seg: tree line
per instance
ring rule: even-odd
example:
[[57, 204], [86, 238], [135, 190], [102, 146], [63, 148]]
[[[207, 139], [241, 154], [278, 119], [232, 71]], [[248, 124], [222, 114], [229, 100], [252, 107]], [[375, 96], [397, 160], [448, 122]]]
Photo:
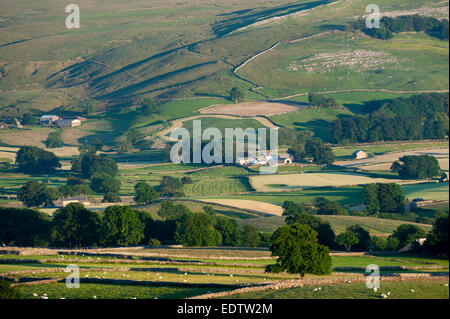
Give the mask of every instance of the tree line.
[[347, 31], [359, 30], [374, 38], [386, 40], [393, 38], [395, 33], [412, 31], [419, 32], [424, 32], [432, 36], [442, 40], [449, 40], [449, 23], [448, 19], [444, 19], [440, 20], [433, 17], [427, 17], [416, 14], [414, 15], [401, 16], [390, 18], [392, 17], [385, 17], [381, 18], [379, 28], [367, 28], [365, 19], [361, 19], [348, 25], [347, 26]]
[[381, 106], [375, 101], [368, 102], [367, 105], [374, 108], [367, 115], [342, 118], [333, 121], [330, 128], [330, 137], [332, 142], [338, 144], [359, 143], [383, 141], [427, 139], [443, 139], [447, 137], [449, 133], [449, 120], [448, 93], [443, 94], [433, 93], [427, 94], [415, 95], [408, 98], [398, 98], [386, 101]]
[[0, 242], [7, 245], [39, 247], [66, 247], [70, 248], [83, 247], [116, 246], [144, 245], [157, 246], [161, 244], [181, 244], [187, 246], [241, 246], [256, 247], [262, 245], [268, 245], [268, 236], [249, 224], [240, 229], [235, 220], [227, 217], [218, 216], [212, 207], [206, 205], [203, 212], [193, 213], [187, 206], [169, 201], [162, 201], [158, 214], [163, 220], [154, 220], [148, 212], [133, 209], [128, 206], [113, 205], [107, 208], [101, 213], [88, 210], [80, 203], [72, 203], [56, 211], [52, 217], [36, 210], [0, 207]]

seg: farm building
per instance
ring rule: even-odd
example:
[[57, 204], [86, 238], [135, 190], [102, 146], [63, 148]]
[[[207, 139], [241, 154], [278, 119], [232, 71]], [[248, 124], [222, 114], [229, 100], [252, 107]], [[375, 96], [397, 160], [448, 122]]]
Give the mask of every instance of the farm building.
[[64, 207], [71, 203], [79, 203], [85, 205], [85, 206], [90, 205], [90, 204], [89, 200], [82, 196], [77, 196], [75, 197], [63, 198], [58, 200], [54, 202], [54, 206], [59, 207]]
[[426, 239], [427, 238], [419, 238], [410, 243], [404, 247], [398, 250], [398, 252], [403, 252], [401, 253], [407, 252], [413, 250], [418, 244], [418, 246], [422, 246], [425, 243]]
[[248, 156], [242, 155], [244, 156], [239, 156], [236, 158], [236, 162], [240, 164], [239, 165], [243, 166], [252, 165], [258, 165], [262, 166], [264, 165], [268, 165], [270, 161], [270, 156], [259, 156], [257, 157], [253, 155], [246, 155]]
[[360, 150], [356, 150], [353, 154], [354, 159], [364, 159], [368, 157], [368, 154], [365, 152]]
[[422, 198], [414, 198], [411, 203], [411, 207], [418, 208], [416, 207], [421, 207], [425, 205], [433, 203], [433, 200], [425, 200]]
[[274, 157], [270, 160], [272, 161], [276, 161], [274, 162], [278, 165], [283, 165], [290, 164], [294, 161], [293, 160], [292, 156], [288, 155], [284, 155], [286, 156], [280, 156]]
[[449, 172], [444, 172], [440, 178], [439, 181], [441, 183], [450, 181], [449, 180]]
[[60, 119], [55, 122], [55, 124], [59, 127], [74, 127], [79, 126], [81, 125], [81, 121], [77, 119], [69, 119], [63, 118], [65, 119]]
[[39, 120], [40, 125], [52, 125], [55, 121], [59, 120], [59, 116], [55, 115], [44, 115], [40, 117], [40, 122]]

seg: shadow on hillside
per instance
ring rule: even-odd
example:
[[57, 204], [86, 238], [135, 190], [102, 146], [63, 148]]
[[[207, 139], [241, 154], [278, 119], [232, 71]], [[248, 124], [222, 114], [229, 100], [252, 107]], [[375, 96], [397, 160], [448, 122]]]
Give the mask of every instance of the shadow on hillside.
[[314, 1], [306, 3], [298, 3], [298, 2], [280, 6], [268, 8], [255, 9], [248, 12], [240, 13], [241, 14], [234, 12], [239, 16], [220, 21], [212, 25], [212, 30], [217, 37], [221, 37], [239, 29], [270, 18], [278, 17], [287, 15], [298, 12], [304, 11], [322, 5], [333, 2], [335, 0], [322, 0], [318, 1]]

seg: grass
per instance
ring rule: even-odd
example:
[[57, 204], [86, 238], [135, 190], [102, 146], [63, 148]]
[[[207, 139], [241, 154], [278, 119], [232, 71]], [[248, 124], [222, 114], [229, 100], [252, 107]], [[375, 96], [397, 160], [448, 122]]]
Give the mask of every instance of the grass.
[[315, 287], [309, 286], [297, 288], [285, 289], [275, 291], [273, 290], [268, 290], [260, 292], [249, 293], [233, 295], [226, 298], [241, 299], [332, 299], [382, 299], [381, 294], [390, 292], [389, 299], [449, 299], [449, 292], [448, 287], [444, 284], [448, 284], [448, 280], [440, 280], [427, 282], [419, 281], [397, 282], [381, 282], [380, 288], [376, 293], [372, 290], [367, 288], [365, 284], [349, 284], [321, 285], [321, 290], [314, 291]]
[[[403, 221], [369, 217], [351, 216], [325, 215], [318, 215], [319, 218], [329, 222], [334, 232], [338, 234], [344, 232], [347, 227], [353, 225], [358, 224], [368, 230], [371, 235], [384, 234], [390, 234], [402, 224], [410, 223]], [[245, 225], [250, 224], [261, 230], [260, 231], [273, 232], [279, 227], [285, 224], [284, 217], [275, 216], [271, 217], [265, 217], [246, 219], [239, 220], [238, 223], [241, 227]], [[431, 225], [420, 224], [412, 223], [427, 231], [431, 231]]]
[[[394, 232], [400, 225], [408, 223], [404, 221], [390, 220], [386, 219], [369, 217], [351, 216], [324, 215], [323, 215], [317, 216], [324, 220], [329, 222], [333, 229], [336, 233], [340, 233], [344, 232], [347, 227], [351, 225], [358, 224], [362, 226], [368, 230], [372, 234], [390, 234]], [[411, 223], [427, 231], [431, 231], [431, 225]]]
[[448, 182], [444, 183], [423, 183], [419, 184], [407, 185], [402, 186], [402, 189], [406, 197], [410, 199], [419, 198], [423, 198], [427, 200], [447, 200], [448, 202], [449, 196], [449, 186]]
[[215, 292], [223, 291], [225, 289], [203, 288], [177, 287], [151, 286], [122, 285], [108, 284], [100, 284], [82, 283], [79, 289], [68, 289], [64, 283], [53, 283], [44, 285], [26, 286], [20, 287], [20, 290], [25, 297], [29, 299], [38, 299], [38, 297], [33, 297], [34, 292], [40, 296], [46, 293], [49, 299], [58, 299], [62, 298], [71, 299], [92, 299], [94, 295], [99, 299], [129, 299], [133, 298], [144, 299], [178, 299], [207, 293], [208, 291]]
[[266, 191], [274, 188], [274, 185], [287, 185], [278, 188], [283, 190], [299, 188], [330, 187], [336, 187], [356, 185], [375, 183], [398, 182], [402, 180], [389, 179], [365, 176], [364, 175], [341, 172], [327, 172], [325, 173], [314, 173], [294, 174], [272, 175], [265, 175], [253, 176], [250, 178], [250, 182], [253, 188], [258, 191]]
[[[257, 82], [265, 88], [264, 92], [280, 96], [312, 91], [325, 91], [363, 89], [377, 89], [382, 90], [388, 87], [392, 90], [405, 91], [436, 89], [445, 89], [448, 84], [448, 71], [441, 65], [448, 65], [448, 42], [439, 40], [424, 34], [397, 34], [394, 39], [382, 41], [362, 36], [341, 33], [327, 35], [317, 38], [295, 43], [282, 44], [270, 53], [257, 58], [240, 70], [240, 74], [249, 79]], [[423, 68], [410, 68], [410, 65], [423, 65]], [[358, 49], [360, 55], [354, 55]]]
[[[253, 214], [237, 209], [229, 208], [217, 205], [187, 201], [175, 201], [175, 203], [182, 204], [188, 207], [191, 211], [196, 212], [203, 212], [203, 207], [206, 205], [213, 207], [217, 214], [228, 217], [238, 219], [242, 219], [253, 218], [258, 215]], [[161, 219], [157, 213], [161, 205], [160, 203], [150, 204], [151, 205], [139, 206], [135, 208], [146, 211], [155, 219]]]
[[[245, 194], [226, 195], [219, 197], [223, 199], [236, 199], [253, 200], [271, 203], [278, 205], [282, 205], [284, 201], [290, 201], [306, 203], [312, 203], [316, 197], [324, 197], [330, 200], [338, 202], [343, 205], [354, 205], [359, 204], [363, 201], [362, 192], [362, 187], [341, 187], [337, 188], [327, 187], [299, 191], [279, 192], [257, 192]], [[201, 197], [201, 199], [213, 198], [210, 196], [204, 196], [206, 197]]]
[[329, 141], [329, 127], [333, 121], [339, 118], [351, 116], [351, 112], [347, 110], [343, 110], [328, 108], [309, 108], [303, 110], [280, 115], [271, 116], [270, 119], [278, 125], [298, 130], [309, 130], [315, 133], [315, 135], [321, 138], [325, 141]]
[[384, 143], [377, 145], [354, 145], [350, 146], [340, 147], [333, 148], [333, 152], [337, 157], [338, 160], [342, 160], [352, 158], [352, 154], [356, 149], [365, 151], [369, 154], [380, 155], [388, 152], [401, 151], [414, 150], [421, 149], [444, 148], [448, 148], [449, 145], [448, 142], [406, 142], [404, 143], [396, 143], [394, 144]]

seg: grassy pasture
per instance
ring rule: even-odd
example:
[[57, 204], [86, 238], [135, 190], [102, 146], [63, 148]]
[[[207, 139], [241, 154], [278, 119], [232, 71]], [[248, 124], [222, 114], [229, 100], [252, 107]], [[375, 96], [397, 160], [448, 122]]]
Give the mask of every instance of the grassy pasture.
[[448, 142], [405, 142], [403, 143], [384, 143], [377, 145], [356, 145], [341, 147], [337, 147], [333, 148], [333, 153], [337, 156], [338, 160], [351, 159], [352, 155], [355, 150], [363, 150], [369, 154], [380, 155], [388, 152], [403, 151], [426, 149], [435, 149], [448, 148], [449, 145]]
[[270, 119], [278, 125], [298, 130], [310, 130], [314, 132], [316, 136], [320, 137], [325, 141], [329, 141], [329, 126], [331, 122], [339, 118], [348, 117], [352, 114], [349, 110], [345, 110], [326, 108], [309, 108], [303, 110], [279, 115], [271, 116]]
[[92, 299], [94, 295], [98, 299], [129, 299], [133, 298], [144, 299], [176, 299], [203, 294], [209, 292], [218, 292], [225, 289], [209, 288], [175, 287], [161, 286], [146, 286], [128, 285], [100, 284], [86, 283], [82, 284], [82, 289], [68, 289], [64, 283], [56, 283], [52, 284], [19, 287], [26, 299], [39, 299], [33, 296], [34, 292], [40, 296], [46, 293], [50, 299], [57, 299], [61, 298], [72, 299]]
[[[288, 200], [296, 202], [311, 203], [317, 197], [324, 197], [333, 201], [337, 201], [343, 205], [354, 205], [362, 203], [362, 187], [341, 187], [337, 188], [325, 187], [321, 188], [306, 190], [300, 190], [285, 192], [257, 192], [245, 194], [226, 195], [219, 197], [223, 199], [239, 199], [254, 200], [276, 204], [281, 206], [284, 201]], [[198, 199], [204, 199], [215, 198], [217, 197], [206, 196], [202, 197], [194, 197]]]
[[[370, 217], [350, 216], [326, 215], [318, 215], [319, 218], [329, 222], [333, 230], [338, 234], [344, 232], [347, 227], [356, 224], [358, 224], [368, 230], [371, 235], [391, 234], [395, 230], [402, 224], [414, 224], [427, 231], [431, 230], [431, 225], [419, 224], [398, 220], [394, 220]], [[253, 225], [261, 231], [272, 232], [276, 230], [279, 227], [285, 224], [285, 218], [280, 216], [275, 216], [271, 217], [264, 217], [238, 220], [238, 225], [243, 226], [249, 224]]]
[[[423, 34], [397, 34], [394, 39], [382, 41], [359, 35], [343, 33], [335, 33], [295, 43], [282, 44], [268, 54], [257, 58], [240, 70], [240, 74], [258, 83], [265, 88], [264, 92], [283, 96], [310, 91], [323, 92], [327, 91], [361, 89], [382, 90], [388, 87], [392, 90], [403, 91], [447, 89], [448, 83], [448, 72], [443, 65], [448, 65], [448, 42], [439, 40]], [[420, 65], [424, 68], [411, 68], [410, 65]]]
[[447, 200], [448, 202], [449, 196], [449, 186], [448, 182], [444, 183], [425, 183], [410, 185], [402, 185], [402, 189], [406, 197], [411, 199], [420, 197], [429, 200]]
[[[200, 287], [188, 284], [223, 284], [227, 285], [250, 284], [298, 279], [298, 275], [284, 273], [274, 274], [264, 272], [264, 267], [268, 264], [274, 263], [275, 259], [268, 259], [270, 252], [267, 248], [197, 247], [175, 248], [151, 248], [130, 247], [117, 249], [113, 248], [93, 250], [99, 252], [108, 253], [135, 254], [132, 259], [124, 259], [122, 263], [112, 262], [117, 260], [108, 256], [62, 255], [32, 255], [24, 256], [0, 255], [0, 273], [21, 270], [35, 270], [61, 267], [75, 263], [80, 267], [81, 289], [68, 289], [63, 282], [19, 287], [25, 298], [40, 298], [33, 296], [34, 292], [40, 296], [47, 293], [49, 299], [68, 298], [96, 298], [101, 299], [118, 298], [122, 299], [133, 298], [182, 298], [211, 292], [228, 291], [227, 287]], [[448, 260], [436, 259], [413, 255], [396, 255], [332, 256], [332, 267], [359, 267], [363, 269], [369, 264], [376, 264], [382, 267], [403, 266], [418, 267], [417, 271], [405, 269], [401, 272], [428, 272], [448, 270]], [[18, 280], [45, 278], [65, 278], [67, 273], [56, 271], [35, 272], [9, 275]], [[41, 263], [1, 262], [9, 257], [15, 259], [33, 259]], [[150, 260], [142, 261], [140, 256], [168, 257], [163, 263]], [[410, 281], [392, 283], [391, 293], [393, 298], [397, 287], [403, 288], [402, 284], [415, 283]], [[437, 298], [433, 291], [427, 294], [419, 291], [419, 286], [414, 286], [419, 297]], [[334, 272], [332, 278], [352, 278], [353, 274]], [[107, 280], [128, 280], [130, 283], [113, 283], [100, 281]], [[98, 284], [83, 282], [83, 278], [98, 280]], [[328, 278], [307, 275], [306, 279], [315, 279]], [[426, 270], [430, 266], [440, 266], [439, 270]], [[359, 288], [357, 283], [345, 287]], [[173, 286], [177, 283], [187, 285], [182, 287]], [[383, 274], [395, 270], [382, 270]], [[383, 288], [390, 284], [382, 282]], [[441, 281], [433, 281], [428, 284], [433, 284]], [[323, 294], [327, 288], [322, 288]], [[347, 297], [344, 292], [343, 298]]]
[[333, 172], [329, 173], [314, 173], [294, 174], [272, 175], [268, 175], [250, 176], [250, 182], [252, 187], [258, 191], [267, 191], [272, 190], [277, 187], [270, 187], [274, 185], [287, 185], [283, 187], [279, 187], [279, 189], [311, 188], [315, 187], [348, 186], [375, 183], [398, 183], [403, 181], [398, 179], [375, 178], [357, 174]]
[[390, 292], [389, 299], [449, 299], [449, 294], [448, 286], [448, 280], [442, 280], [438, 281], [426, 282], [421, 281], [401, 282], [382, 282], [381, 287], [376, 293], [367, 288], [365, 284], [356, 284], [348, 285], [344, 284], [326, 285], [321, 285], [321, 290], [314, 291], [314, 287], [305, 287], [277, 290], [278, 291], [271, 290], [233, 295], [226, 298], [241, 299], [239, 298], [248, 299], [383, 299], [380, 294]]

